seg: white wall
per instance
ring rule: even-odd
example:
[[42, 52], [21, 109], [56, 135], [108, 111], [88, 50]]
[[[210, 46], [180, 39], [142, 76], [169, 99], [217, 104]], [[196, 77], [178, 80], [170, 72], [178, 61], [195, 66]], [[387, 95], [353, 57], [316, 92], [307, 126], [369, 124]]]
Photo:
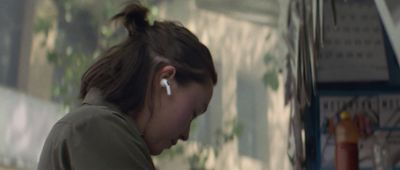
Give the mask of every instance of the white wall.
[[0, 86], [0, 166], [4, 166], [19, 167], [23, 169], [35, 169], [38, 159], [41, 150], [45, 139], [55, 121], [59, 119], [63, 114], [62, 108], [60, 105], [29, 96]]

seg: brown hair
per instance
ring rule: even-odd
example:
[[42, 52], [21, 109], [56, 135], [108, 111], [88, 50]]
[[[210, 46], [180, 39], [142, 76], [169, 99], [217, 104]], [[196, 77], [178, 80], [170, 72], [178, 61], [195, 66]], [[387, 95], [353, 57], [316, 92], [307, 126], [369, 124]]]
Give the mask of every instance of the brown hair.
[[151, 26], [147, 19], [148, 9], [138, 4], [128, 4], [123, 10], [112, 18], [113, 21], [117, 21], [122, 23], [129, 33], [127, 38], [120, 43], [106, 50], [98, 60], [92, 65], [88, 69], [82, 76], [80, 94], [81, 100], [85, 97], [90, 88], [96, 87], [102, 91], [105, 100], [118, 106], [122, 112], [137, 111], [141, 110], [144, 106], [146, 94], [151, 86], [153, 74], [164, 66], [171, 65], [176, 68], [175, 79], [181, 85], [185, 85], [191, 82], [195, 82], [204, 84], [211, 80], [214, 85], [217, 83], [217, 76], [210, 52], [206, 46], [200, 42], [196, 36], [184, 27], [176, 23], [168, 21], [156, 21]]

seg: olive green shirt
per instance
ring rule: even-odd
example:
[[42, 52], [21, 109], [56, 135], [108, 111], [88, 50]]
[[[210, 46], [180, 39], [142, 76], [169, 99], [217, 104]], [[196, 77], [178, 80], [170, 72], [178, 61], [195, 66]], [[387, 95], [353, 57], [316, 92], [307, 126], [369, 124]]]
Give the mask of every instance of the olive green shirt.
[[81, 106], [75, 110], [67, 114], [54, 125], [47, 138], [41, 154], [38, 166], [38, 170], [115, 170], [150, 170], [155, 169], [149, 152], [132, 119], [125, 114], [121, 113], [118, 108], [111, 104], [104, 101], [98, 89], [91, 89], [86, 96]]

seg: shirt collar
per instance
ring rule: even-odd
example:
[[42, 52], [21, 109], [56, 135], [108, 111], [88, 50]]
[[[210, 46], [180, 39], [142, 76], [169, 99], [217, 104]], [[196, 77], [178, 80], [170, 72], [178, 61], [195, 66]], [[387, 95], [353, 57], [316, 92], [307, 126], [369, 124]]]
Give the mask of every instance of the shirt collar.
[[86, 104], [91, 105], [97, 105], [106, 106], [115, 111], [120, 112], [122, 112], [121, 111], [118, 106], [115, 105], [111, 103], [107, 102], [102, 94], [101, 90], [97, 88], [91, 88], [87, 93], [82, 102], [82, 105]]
[[[103, 96], [101, 90], [97, 88], [90, 88], [82, 102], [82, 105], [86, 104], [91, 105], [98, 105], [105, 106], [114, 111], [115, 111], [120, 114], [122, 113], [119, 108], [115, 105], [106, 101]], [[143, 152], [147, 153], [147, 158], [151, 163], [154, 168], [154, 165], [151, 158], [150, 153], [144, 140], [142, 137], [140, 137], [140, 145]], [[127, 118], [128, 121], [132, 123], [128, 125], [133, 128], [134, 132], [139, 136], [141, 136], [142, 135], [134, 124], [136, 123], [131, 119]], [[123, 114], [121, 114], [125, 117], [127, 117], [127, 115]]]

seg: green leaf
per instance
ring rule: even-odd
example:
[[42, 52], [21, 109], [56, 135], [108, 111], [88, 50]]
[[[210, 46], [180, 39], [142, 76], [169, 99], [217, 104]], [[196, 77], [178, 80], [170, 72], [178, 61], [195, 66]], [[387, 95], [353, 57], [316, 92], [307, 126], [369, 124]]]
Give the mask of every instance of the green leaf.
[[113, 32], [113, 31], [110, 27], [106, 26], [101, 26], [101, 32], [103, 36], [107, 38], [112, 36]]
[[265, 54], [264, 59], [264, 63], [266, 64], [270, 64], [274, 59], [273, 55], [270, 54], [270, 53], [266, 53], [268, 54]]
[[264, 74], [263, 80], [265, 85], [268, 87], [268, 86], [273, 90], [275, 91], [278, 90], [279, 86], [278, 73], [274, 71], [270, 71], [272, 72], [266, 72], [268, 73]]
[[148, 22], [149, 20], [150, 25], [153, 25], [155, 20], [156, 20], [159, 12], [157, 11], [159, 11], [157, 7], [156, 6], [152, 6], [151, 8], [150, 6], [150, 13], [148, 17]]
[[52, 22], [50, 18], [38, 18], [35, 23], [34, 26], [34, 32], [37, 33], [43, 33], [47, 35], [51, 27], [51, 22]]
[[54, 51], [47, 51], [47, 60], [50, 64], [51, 63], [55, 64], [58, 58], [58, 56], [56, 52]]
[[113, 2], [111, 1], [107, 1], [104, 3], [105, 9], [103, 12], [104, 12], [105, 18], [109, 18], [113, 17], [116, 13], [117, 11], [114, 10], [113, 6]]
[[240, 137], [241, 133], [242, 135], [243, 129], [244, 129], [242, 124], [237, 123], [234, 127], [233, 130], [233, 134], [236, 136]]

